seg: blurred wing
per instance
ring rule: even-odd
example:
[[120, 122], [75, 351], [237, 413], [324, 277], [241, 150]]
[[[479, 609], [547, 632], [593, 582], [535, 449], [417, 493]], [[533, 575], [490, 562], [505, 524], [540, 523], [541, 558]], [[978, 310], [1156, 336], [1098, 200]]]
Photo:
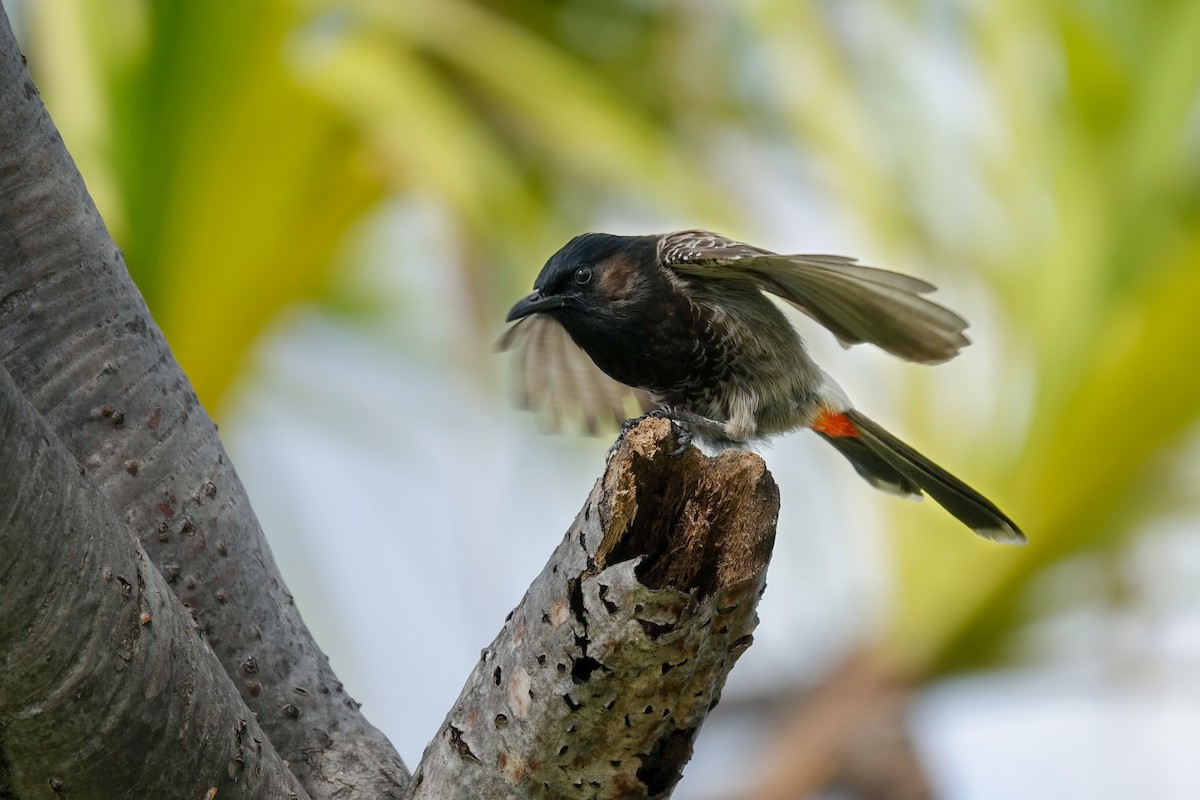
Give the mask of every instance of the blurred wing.
[[950, 360], [970, 341], [963, 333], [968, 322], [952, 311], [921, 296], [937, 288], [925, 281], [898, 273], [859, 265], [851, 258], [826, 255], [780, 255], [703, 231], [683, 231], [665, 236], [659, 253], [663, 264], [681, 274], [711, 279], [751, 279], [763, 290], [778, 295], [829, 329], [845, 347], [867, 341], [905, 360], [930, 364]]
[[616, 426], [630, 417], [653, 410], [656, 406], [644, 392], [617, 382], [600, 370], [586, 353], [576, 345], [563, 327], [545, 314], [534, 314], [519, 321], [505, 332], [497, 344], [498, 350], [515, 350], [517, 382], [519, 394], [518, 403], [521, 407], [544, 413], [554, 430], [562, 430], [565, 421], [577, 416], [581, 418], [586, 431], [590, 436], [603, 428]]

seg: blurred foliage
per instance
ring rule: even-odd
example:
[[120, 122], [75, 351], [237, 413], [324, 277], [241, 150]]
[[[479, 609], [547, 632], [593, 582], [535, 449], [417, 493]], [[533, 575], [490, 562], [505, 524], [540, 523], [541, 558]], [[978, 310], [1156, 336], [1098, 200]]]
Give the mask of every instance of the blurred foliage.
[[[497, 10], [460, 0], [425, 2], [267, 0], [207, 3], [64, 0], [29, 3], [27, 44], [35, 77], [141, 289], [204, 403], [216, 407], [254, 339], [278, 312], [301, 299], [330, 298], [338, 249], [355, 224], [387, 193], [423, 196], [445, 207], [461, 227], [462, 263], [478, 319], [491, 299], [519, 293], [528, 279], [528, 253], [546, 253], [589, 218], [600, 193], [619, 191], [658, 205], [678, 197], [693, 215], [718, 216], [722, 206], [689, 166], [660, 111], [623, 94], [605, 72], [608, 62], [585, 59]], [[631, 9], [608, 24], [640, 40], [662, 19]], [[543, 19], [536, 2], [524, 5], [525, 19]]]
[[[1027, 609], [1021, 592], [1044, 567], [1087, 550], [1110, 548], [1137, 531], [1154, 505], [1130, 496], [1200, 415], [1194, 372], [1200, 341], [1193, 318], [1200, 299], [1200, 4], [1185, 0], [1141, 4], [1068, 0], [1046, 3], [909, 2], [849, 4], [762, 0], [726, 6], [680, 2], [291, 0], [210, 3], [40, 0], [29, 4], [29, 57], [46, 99], [169, 340], [206, 403], [219, 401], [253, 340], [276, 313], [299, 300], [331, 297], [340, 245], [359, 219], [387, 195], [425, 197], [448, 211], [460, 232], [460, 262], [476, 320], [527, 285], [531, 254], [546, 254], [610, 206], [720, 226], [735, 235], [754, 224], [755, 206], [739, 207], [754, 188], [718, 166], [729, 135], [768, 155], [785, 151], [803, 163], [806, 186], [882, 251], [939, 268], [956, 287], [985, 282], [996, 305], [994, 403], [955, 429], [976, 462], [951, 464], [995, 495], [1030, 534], [1030, 547], [1008, 551], [968, 538], [928, 511], [897, 510], [904, 527], [947, 527], [947, 535], [905, 535], [896, 539], [897, 605], [889, 652], [919, 676], [994, 659]], [[912, 416], [917, 426], [935, 410], [929, 373], [912, 368]], [[950, 438], [928, 423], [919, 441]]]
[[[963, 30], [1012, 146], [981, 165], [1008, 220], [1028, 222], [1006, 231], [1011, 260], [995, 284], [1005, 300], [1009, 325], [1032, 341], [1036, 374], [1032, 422], [1005, 496], [1033, 542], [1027, 549], [999, 554], [954, 543], [934, 554], [925, 541], [904, 540], [900, 562], [906, 599], [896, 637], [916, 670], [930, 671], [986, 662], [1030, 610], [1020, 592], [1045, 566], [1084, 550], [1118, 547], [1154, 510], [1154, 497], [1131, 496], [1133, 489], [1152, 493], [1164, 449], [1181, 443], [1200, 415], [1200, 397], [1194, 375], [1200, 344], [1194, 317], [1200, 305], [1200, 54], [1200, 5], [1185, 0], [1148, 5], [1070, 2], [980, 7]], [[1028, 219], [1031, 204], [1045, 209], [1041, 220]]]

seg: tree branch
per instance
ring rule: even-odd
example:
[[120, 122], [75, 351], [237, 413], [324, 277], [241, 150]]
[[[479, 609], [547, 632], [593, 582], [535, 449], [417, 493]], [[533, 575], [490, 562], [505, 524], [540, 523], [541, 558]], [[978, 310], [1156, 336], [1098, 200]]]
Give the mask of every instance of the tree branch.
[[0, 361], [25, 395], [98, 486], [194, 615], [206, 638], [275, 746], [314, 798], [398, 796], [407, 782], [407, 771], [391, 744], [362, 717], [300, 619], [238, 478], [210, 421], [128, 275], [119, 249], [113, 244], [26, 70], [5, 15], [0, 8], [0, 271]]
[[665, 455], [674, 445], [669, 422], [651, 419], [628, 433], [566, 536], [478, 664], [413, 776], [412, 798], [589, 798], [668, 797], [679, 778], [698, 728], [717, 702], [732, 664], [751, 643], [778, 512], [778, 490], [760, 457], [733, 451], [709, 460], [692, 447], [679, 457]]

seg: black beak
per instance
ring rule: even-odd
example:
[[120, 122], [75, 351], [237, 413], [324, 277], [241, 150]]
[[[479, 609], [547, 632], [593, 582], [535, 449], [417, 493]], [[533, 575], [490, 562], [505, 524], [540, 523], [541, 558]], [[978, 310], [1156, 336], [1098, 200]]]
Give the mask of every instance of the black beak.
[[544, 296], [540, 290], [536, 290], [516, 303], [509, 312], [506, 318], [506, 322], [512, 322], [536, 313], [562, 307], [566, 302], [564, 298], [559, 296]]

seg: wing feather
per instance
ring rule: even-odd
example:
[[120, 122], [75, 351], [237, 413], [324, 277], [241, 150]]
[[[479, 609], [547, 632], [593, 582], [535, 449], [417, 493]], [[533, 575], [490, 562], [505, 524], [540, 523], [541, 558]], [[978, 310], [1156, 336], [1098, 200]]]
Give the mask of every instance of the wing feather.
[[748, 279], [755, 281], [763, 290], [779, 296], [829, 329], [844, 346], [865, 342], [874, 344], [894, 355], [914, 362], [937, 363], [953, 358], [970, 340], [963, 334], [968, 323], [955, 312], [922, 296], [936, 289], [932, 284], [911, 276], [861, 265], [851, 258], [826, 255], [780, 255], [703, 231], [685, 231], [665, 236], [659, 251], [663, 264], [681, 274], [708, 279]]
[[588, 355], [576, 345], [564, 328], [546, 314], [532, 314], [508, 328], [497, 343], [497, 350], [514, 352], [518, 406], [541, 413], [553, 430], [561, 430], [573, 419], [579, 419], [590, 436], [605, 428], [614, 428], [633, 413], [645, 413], [656, 406], [644, 392], [615, 381], [597, 367]]

